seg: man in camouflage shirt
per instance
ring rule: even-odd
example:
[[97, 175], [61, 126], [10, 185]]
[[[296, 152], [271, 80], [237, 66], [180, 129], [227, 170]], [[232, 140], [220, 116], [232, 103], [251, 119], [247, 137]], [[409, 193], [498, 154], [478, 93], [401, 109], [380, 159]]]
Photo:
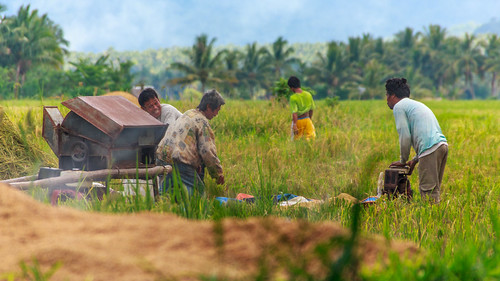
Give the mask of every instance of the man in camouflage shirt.
[[[219, 158], [217, 157], [214, 134], [210, 126], [209, 121], [217, 115], [222, 106], [225, 102], [221, 95], [215, 90], [210, 90], [204, 94], [198, 107], [187, 111], [181, 116], [176, 121], [167, 131], [163, 139], [158, 146], [157, 155], [159, 164], [171, 164], [179, 173], [181, 181], [188, 190], [189, 194], [192, 195], [195, 188], [202, 194], [204, 193], [204, 168], [206, 167], [208, 172], [212, 178], [216, 179], [217, 184], [224, 184], [224, 179], [222, 167]], [[161, 192], [173, 186], [173, 176], [171, 172], [166, 178], [161, 188]]]

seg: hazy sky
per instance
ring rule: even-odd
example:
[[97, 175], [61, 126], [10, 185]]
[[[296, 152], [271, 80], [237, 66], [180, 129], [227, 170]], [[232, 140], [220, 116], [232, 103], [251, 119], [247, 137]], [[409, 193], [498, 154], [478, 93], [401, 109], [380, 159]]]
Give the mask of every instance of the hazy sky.
[[311, 42], [346, 41], [348, 37], [357, 36], [368, 33], [375, 37], [388, 37], [411, 26], [415, 31], [423, 31], [423, 27], [432, 24], [438, 24], [450, 31], [458, 25], [478, 26], [500, 16], [500, 0], [294, 0], [121, 0], [0, 0], [8, 9], [6, 15], [16, 14], [20, 6], [30, 4], [32, 9], [37, 9], [63, 28], [65, 37], [70, 43], [69, 49], [73, 51], [100, 52], [112, 47], [118, 51], [154, 49], [175, 46], [191, 46], [196, 36], [205, 33], [211, 37], [217, 37], [216, 45], [243, 45], [256, 41], [263, 44], [274, 42], [280, 35], [291, 43], [298, 42]]

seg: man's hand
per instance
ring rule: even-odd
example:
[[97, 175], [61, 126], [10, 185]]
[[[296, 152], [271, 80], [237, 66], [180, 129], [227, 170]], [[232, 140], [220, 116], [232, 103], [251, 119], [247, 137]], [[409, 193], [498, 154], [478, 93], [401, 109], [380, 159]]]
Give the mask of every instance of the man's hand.
[[222, 174], [217, 180], [217, 184], [222, 185], [225, 183], [224, 177]]
[[407, 162], [407, 164], [410, 168], [408, 174], [409, 175], [411, 175], [414, 169], [414, 168], [418, 162], [418, 160], [411, 160]]
[[405, 164], [403, 164], [399, 161], [394, 161], [396, 162], [392, 162], [389, 167], [403, 167], [407, 165]]
[[399, 161], [398, 161], [391, 163], [389, 167], [402, 167], [409, 166], [409, 170], [408, 175], [411, 175], [413, 171], [413, 170], [418, 162], [418, 160], [411, 160], [404, 164], [403, 164]]

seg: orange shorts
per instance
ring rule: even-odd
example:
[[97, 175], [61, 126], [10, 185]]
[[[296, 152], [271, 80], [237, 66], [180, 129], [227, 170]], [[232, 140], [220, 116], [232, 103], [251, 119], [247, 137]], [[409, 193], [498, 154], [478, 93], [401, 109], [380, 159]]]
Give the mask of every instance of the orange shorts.
[[292, 135], [293, 139], [298, 139], [303, 137], [307, 140], [314, 139], [316, 136], [315, 132], [315, 128], [313, 124], [311, 119], [308, 117], [306, 118], [297, 120], [297, 127], [298, 131], [295, 135], [292, 128]]

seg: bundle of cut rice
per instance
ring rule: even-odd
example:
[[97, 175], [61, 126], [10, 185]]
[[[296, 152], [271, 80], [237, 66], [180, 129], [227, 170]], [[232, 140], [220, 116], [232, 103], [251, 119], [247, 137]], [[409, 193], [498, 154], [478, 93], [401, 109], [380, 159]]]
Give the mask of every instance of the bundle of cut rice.
[[36, 163], [40, 161], [41, 153], [34, 151], [34, 147], [30, 146], [26, 136], [24, 139], [18, 129], [9, 119], [0, 106], [0, 163], [1, 161], [0, 170], [0, 180], [8, 179], [10, 178], [24, 176], [33, 172], [32, 170]]

